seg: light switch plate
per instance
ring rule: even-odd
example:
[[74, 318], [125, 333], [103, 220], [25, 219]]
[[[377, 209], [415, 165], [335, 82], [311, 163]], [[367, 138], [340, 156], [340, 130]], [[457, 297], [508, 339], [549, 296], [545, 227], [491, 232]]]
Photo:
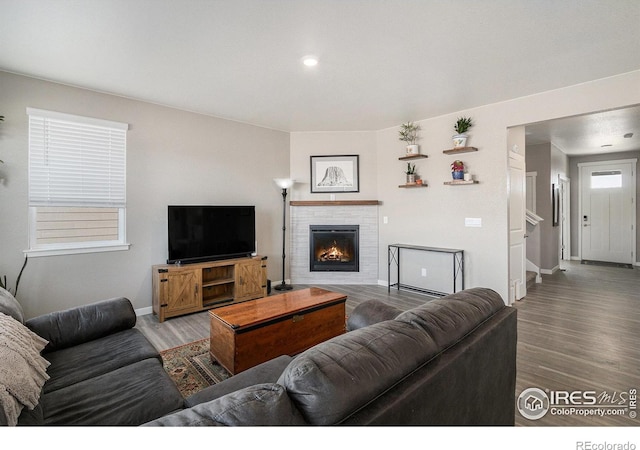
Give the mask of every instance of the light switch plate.
[[465, 218], [465, 226], [468, 227], [482, 227], [482, 219], [480, 218]]

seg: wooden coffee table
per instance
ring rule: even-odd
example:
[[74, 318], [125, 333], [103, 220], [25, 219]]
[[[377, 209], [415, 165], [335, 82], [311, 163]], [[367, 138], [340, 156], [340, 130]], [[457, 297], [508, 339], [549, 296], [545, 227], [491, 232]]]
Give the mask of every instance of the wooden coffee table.
[[294, 355], [322, 342], [345, 332], [345, 307], [346, 295], [315, 287], [307, 289], [290, 291], [285, 293], [231, 305], [210, 310], [210, 356], [232, 374], [236, 374], [244, 370], [281, 355]]

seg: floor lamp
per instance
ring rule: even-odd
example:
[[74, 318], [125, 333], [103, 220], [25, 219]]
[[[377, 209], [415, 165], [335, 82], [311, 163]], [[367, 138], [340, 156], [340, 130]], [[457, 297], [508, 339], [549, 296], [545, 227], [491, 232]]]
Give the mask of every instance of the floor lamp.
[[287, 178], [275, 178], [274, 181], [278, 187], [282, 188], [283, 208], [283, 223], [282, 230], [283, 234], [282, 251], [282, 282], [278, 285], [273, 288], [280, 291], [290, 290], [292, 289], [292, 285], [287, 285], [285, 281], [285, 261], [286, 253], [285, 255], [286, 232], [286, 203], [287, 189], [293, 186], [294, 180]]

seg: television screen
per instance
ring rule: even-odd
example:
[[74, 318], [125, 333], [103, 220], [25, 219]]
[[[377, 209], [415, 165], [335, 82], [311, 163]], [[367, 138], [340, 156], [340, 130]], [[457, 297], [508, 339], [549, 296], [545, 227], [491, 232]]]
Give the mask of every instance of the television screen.
[[168, 210], [168, 263], [185, 263], [248, 256], [255, 251], [255, 206], [185, 206], [169, 205]]

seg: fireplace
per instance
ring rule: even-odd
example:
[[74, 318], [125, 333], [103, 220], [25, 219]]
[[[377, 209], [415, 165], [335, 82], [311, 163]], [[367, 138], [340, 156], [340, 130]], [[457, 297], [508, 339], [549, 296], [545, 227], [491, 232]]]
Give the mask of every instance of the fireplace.
[[359, 225], [310, 225], [309, 241], [310, 249], [309, 255], [310, 255], [309, 267], [310, 271], [322, 271], [359, 272]]

